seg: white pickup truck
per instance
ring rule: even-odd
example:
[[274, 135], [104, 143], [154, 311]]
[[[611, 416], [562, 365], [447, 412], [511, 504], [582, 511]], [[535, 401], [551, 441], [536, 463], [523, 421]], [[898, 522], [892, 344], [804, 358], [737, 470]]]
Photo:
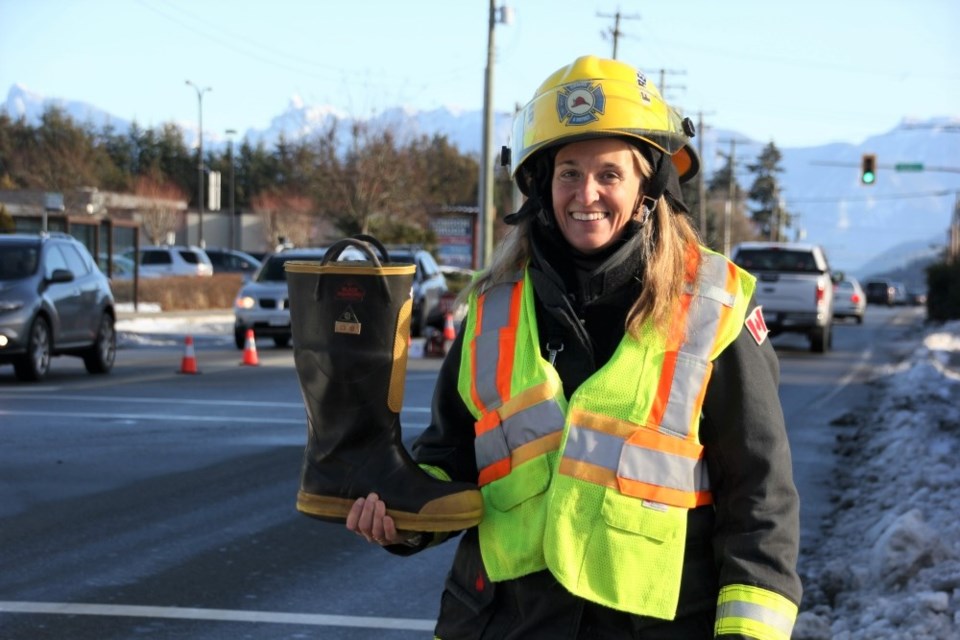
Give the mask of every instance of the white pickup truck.
[[824, 251], [817, 245], [801, 243], [745, 242], [734, 247], [733, 262], [757, 277], [756, 300], [762, 308], [764, 320], [772, 336], [785, 332], [803, 333], [809, 337], [811, 352], [822, 353], [828, 352], [832, 342], [832, 323], [833, 287], [843, 274], [832, 274]]

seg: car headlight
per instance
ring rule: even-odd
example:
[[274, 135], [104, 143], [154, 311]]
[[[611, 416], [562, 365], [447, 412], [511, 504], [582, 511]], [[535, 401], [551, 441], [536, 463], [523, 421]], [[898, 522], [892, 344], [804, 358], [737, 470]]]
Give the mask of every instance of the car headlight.
[[18, 310], [24, 306], [24, 302], [21, 300], [0, 300], [0, 312], [7, 312], [14, 311]]
[[247, 310], [252, 309], [256, 307], [256, 299], [250, 296], [241, 295], [236, 298], [235, 304], [235, 308], [240, 309]]

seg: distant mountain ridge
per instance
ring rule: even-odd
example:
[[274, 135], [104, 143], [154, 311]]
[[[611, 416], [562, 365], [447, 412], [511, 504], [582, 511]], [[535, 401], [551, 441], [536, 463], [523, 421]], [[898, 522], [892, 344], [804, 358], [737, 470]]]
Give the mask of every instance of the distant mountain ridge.
[[[910, 258], [916, 244], [943, 246], [955, 202], [960, 196], [960, 117], [941, 117], [922, 121], [907, 119], [890, 131], [878, 133], [859, 144], [837, 143], [810, 147], [778, 148], [782, 154], [780, 181], [786, 206], [803, 230], [805, 241], [822, 244], [835, 267], [861, 274], [876, 257], [888, 262]], [[364, 120], [373, 128], [389, 127], [402, 138], [405, 132], [409, 136], [443, 134], [464, 153], [480, 154], [483, 112], [442, 108], [422, 112], [396, 106]], [[355, 118], [329, 106], [309, 105], [294, 97], [285, 111], [274, 117], [265, 129], [248, 128], [242, 135], [252, 142], [263, 141], [268, 147], [281, 138], [297, 139], [328, 128], [334, 121], [345, 137]], [[62, 109], [77, 121], [124, 130], [132, 123], [88, 103], [41, 96], [20, 85], [13, 85], [0, 108], [13, 118], [22, 116], [35, 125], [45, 109], [53, 105]], [[703, 169], [708, 177], [725, 163], [718, 152], [729, 153], [729, 140], [736, 140], [737, 176], [741, 187], [748, 190], [753, 177], [746, 170], [769, 141], [752, 141], [735, 131], [709, 128], [703, 134]], [[509, 143], [513, 114], [498, 111], [494, 117], [493, 145], [496, 150]], [[859, 165], [862, 152], [877, 154], [878, 178], [875, 185], [866, 187], [859, 184]], [[898, 163], [921, 163], [926, 167], [953, 171], [895, 171]], [[194, 123], [175, 123], [183, 129], [187, 145], [195, 144], [196, 134]], [[204, 143], [215, 149], [226, 143], [222, 136], [204, 131]], [[869, 268], [882, 271], [881, 264]]]

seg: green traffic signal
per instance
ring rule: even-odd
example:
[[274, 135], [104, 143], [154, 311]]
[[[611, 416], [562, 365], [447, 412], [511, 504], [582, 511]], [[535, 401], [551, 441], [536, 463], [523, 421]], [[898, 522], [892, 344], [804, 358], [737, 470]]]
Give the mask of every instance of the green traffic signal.
[[861, 183], [865, 185], [873, 185], [876, 181], [876, 154], [863, 154], [861, 162]]

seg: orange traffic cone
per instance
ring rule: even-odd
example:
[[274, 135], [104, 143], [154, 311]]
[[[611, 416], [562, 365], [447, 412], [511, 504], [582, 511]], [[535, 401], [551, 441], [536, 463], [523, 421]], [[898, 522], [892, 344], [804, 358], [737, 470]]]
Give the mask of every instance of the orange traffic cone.
[[185, 352], [182, 361], [179, 373], [186, 374], [198, 374], [199, 372], [195, 355], [193, 338], [189, 335], [185, 337]]
[[257, 350], [256, 349], [255, 334], [253, 329], [247, 329], [243, 357], [240, 365], [249, 365], [254, 366], [259, 365]]
[[445, 313], [445, 319], [444, 328], [442, 333], [443, 343], [442, 355], [446, 355], [450, 350], [452, 344], [456, 337], [456, 330], [454, 326], [453, 314], [450, 312]]
[[445, 313], [445, 322], [443, 332], [443, 337], [445, 341], [453, 341], [456, 337], [456, 330], [454, 324], [453, 314], [450, 312]]

